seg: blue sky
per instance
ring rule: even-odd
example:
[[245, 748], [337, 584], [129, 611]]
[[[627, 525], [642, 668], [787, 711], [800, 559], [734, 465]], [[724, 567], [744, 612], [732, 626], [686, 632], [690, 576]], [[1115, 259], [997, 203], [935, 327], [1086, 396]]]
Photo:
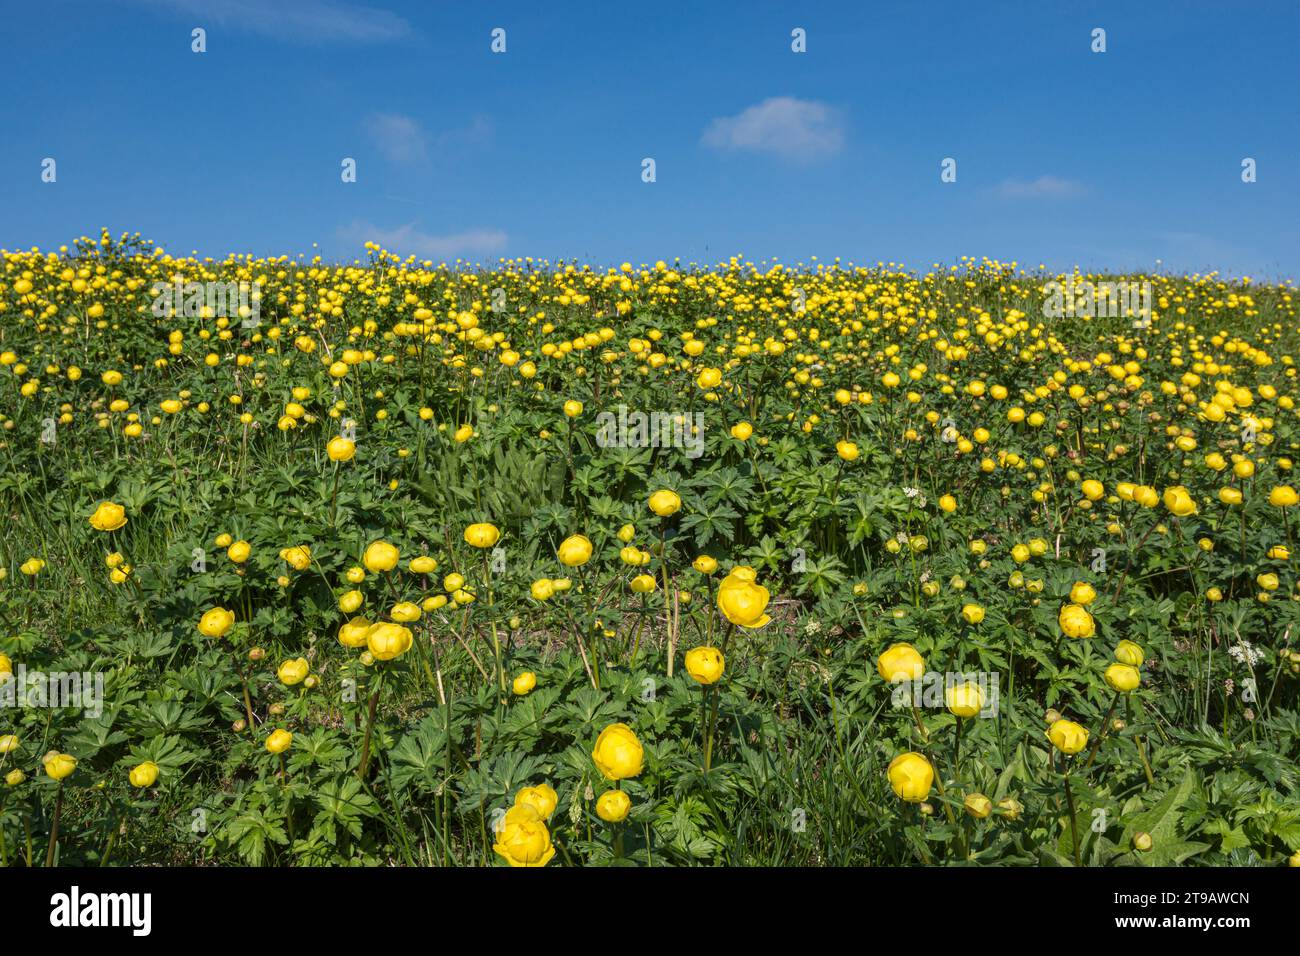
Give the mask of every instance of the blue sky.
[[[732, 255], [787, 261], [901, 262], [920, 270], [970, 254], [1062, 268], [1206, 270], [1276, 279], [1300, 276], [1300, 126], [1295, 116], [1300, 5], [1285, 2], [803, 3], [471, 3], [317, 0], [47, 0], [7, 6], [0, 48], [0, 248], [52, 247], [99, 229], [139, 231], [174, 253], [308, 253], [342, 261], [361, 255], [367, 238], [436, 262], [524, 255], [607, 263], [671, 260], [718, 262]], [[357, 183], [340, 182], [343, 157], [357, 160]], [[207, 53], [191, 52], [192, 28], [207, 29]], [[940, 163], [957, 160], [957, 182], [940, 182]], [[57, 183], [40, 182], [45, 157], [57, 161]], [[1090, 52], [1094, 27], [1106, 29], [1106, 53]], [[1258, 181], [1240, 181], [1244, 157], [1256, 159]], [[491, 52], [491, 30], [506, 29], [506, 53]], [[794, 28], [806, 29], [807, 53], [790, 50]], [[641, 182], [645, 157], [656, 160], [656, 182]]]

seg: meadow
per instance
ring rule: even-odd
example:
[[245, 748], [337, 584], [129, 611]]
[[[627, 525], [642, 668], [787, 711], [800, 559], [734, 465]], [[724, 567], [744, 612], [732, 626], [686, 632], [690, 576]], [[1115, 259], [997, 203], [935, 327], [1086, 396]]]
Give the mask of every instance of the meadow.
[[890, 265], [661, 262], [610, 267], [517, 258], [487, 266], [422, 262], [373, 247], [350, 265], [293, 257], [176, 258], [136, 235], [101, 234], [56, 251], [4, 252], [0, 275], [0, 857], [3, 865], [810, 866], [874, 865], [1300, 866], [1300, 581], [1296, 578], [1297, 320], [1294, 285], [1206, 275], [1067, 275], [975, 258], [921, 272]]

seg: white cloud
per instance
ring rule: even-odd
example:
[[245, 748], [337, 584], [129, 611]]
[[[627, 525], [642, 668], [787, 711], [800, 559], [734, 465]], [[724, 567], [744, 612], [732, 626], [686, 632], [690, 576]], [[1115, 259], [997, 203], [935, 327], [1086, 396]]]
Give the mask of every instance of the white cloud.
[[[193, 25], [210, 30], [214, 24], [300, 44], [349, 43], [374, 44], [394, 42], [412, 36], [415, 31], [406, 19], [388, 10], [330, 0], [142, 0], [156, 7], [163, 7], [193, 19]], [[215, 40], [210, 36], [210, 49]]]
[[1011, 199], [1041, 199], [1066, 198], [1079, 195], [1083, 192], [1083, 187], [1079, 182], [1044, 174], [1036, 179], [1027, 181], [1008, 179], [999, 184], [996, 190], [1001, 197]]
[[366, 242], [375, 242], [391, 253], [402, 255], [413, 254], [422, 259], [441, 260], [458, 257], [483, 255], [501, 251], [506, 246], [507, 236], [502, 230], [482, 228], [452, 234], [436, 235], [420, 231], [414, 222], [389, 229], [385, 229], [365, 221], [358, 220], [338, 229], [340, 239], [360, 245]]
[[427, 161], [429, 136], [418, 121], [411, 117], [399, 114], [385, 113], [372, 113], [363, 122], [363, 127], [383, 156], [390, 161], [402, 165], [418, 165]]
[[718, 150], [745, 150], [769, 153], [790, 160], [807, 162], [835, 155], [842, 149], [844, 141], [843, 121], [839, 112], [825, 103], [788, 97], [773, 97], [748, 108], [735, 116], [714, 118], [703, 132], [701, 140], [704, 145]]

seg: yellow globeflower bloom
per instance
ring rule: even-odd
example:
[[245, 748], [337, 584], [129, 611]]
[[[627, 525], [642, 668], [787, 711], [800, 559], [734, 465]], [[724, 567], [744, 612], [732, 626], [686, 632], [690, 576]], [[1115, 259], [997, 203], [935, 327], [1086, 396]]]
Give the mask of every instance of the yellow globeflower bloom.
[[674, 492], [670, 490], [658, 490], [651, 495], [648, 503], [651, 510], [660, 517], [668, 517], [680, 510], [682, 503], [680, 497]]
[[329, 459], [335, 462], [347, 462], [354, 458], [356, 450], [355, 442], [342, 436], [335, 436], [327, 443], [326, 452]]
[[343, 646], [351, 648], [367, 647], [367, 635], [373, 623], [361, 617], [354, 617], [342, 625], [338, 632], [338, 640]]
[[687, 672], [696, 682], [706, 686], [714, 684], [722, 677], [725, 665], [724, 657], [719, 649], [712, 647], [697, 647], [687, 652], [685, 656], [685, 664]]
[[533, 690], [536, 686], [537, 680], [535, 674], [530, 671], [525, 671], [514, 678], [512, 682], [512, 689], [514, 694], [518, 696], [525, 696]]
[[1054, 746], [1063, 753], [1068, 755], [1076, 754], [1086, 747], [1089, 737], [1089, 733], [1086, 728], [1072, 721], [1065, 719], [1059, 719], [1052, 723], [1047, 732], [1048, 737]]
[[476, 523], [469, 526], [465, 529], [463, 537], [466, 543], [476, 548], [485, 549], [491, 547], [496, 544], [500, 536], [500, 530], [490, 523]]
[[1058, 624], [1065, 635], [1072, 638], [1091, 638], [1095, 632], [1095, 621], [1091, 614], [1082, 606], [1071, 603], [1063, 606], [1058, 616]]
[[756, 575], [753, 569], [745, 566], [740, 566], [733, 569], [719, 585], [716, 599], [718, 608], [731, 623], [746, 629], [760, 628], [769, 623], [770, 618], [765, 612], [770, 599], [769, 591], [756, 583]]
[[1117, 645], [1114, 651], [1114, 657], [1118, 662], [1137, 668], [1144, 662], [1145, 657], [1144, 652], [1140, 645], [1130, 640], [1121, 640]]
[[373, 573], [380, 573], [394, 570], [399, 560], [399, 552], [396, 546], [381, 540], [369, 544], [365, 551], [362, 560], [365, 568]]
[[877, 661], [877, 670], [881, 677], [889, 683], [918, 680], [923, 677], [925, 670], [924, 660], [910, 643], [896, 643], [882, 652]]
[[[611, 790], [602, 794], [597, 800], [596, 811], [599, 818], [607, 823], [618, 823], [627, 818], [631, 808], [631, 801], [629, 796], [621, 790]], [[1300, 854], [1296, 854], [1299, 859]]]
[[966, 682], [946, 689], [945, 694], [945, 703], [949, 711], [959, 718], [971, 718], [977, 716], [984, 707], [984, 695], [976, 683]]
[[558, 801], [558, 796], [555, 790], [548, 784], [540, 784], [540, 785], [522, 788], [516, 795], [515, 806], [527, 805], [531, 807], [544, 819], [548, 819], [556, 808]]
[[381, 622], [373, 625], [366, 634], [367, 647], [376, 660], [385, 661], [394, 659], [406, 653], [413, 645], [413, 634], [408, 628], [396, 623]]
[[572, 567], [582, 566], [588, 562], [592, 555], [593, 547], [592, 542], [585, 536], [578, 533], [565, 539], [560, 545], [557, 551], [557, 557], [562, 564]]
[[592, 752], [593, 761], [604, 777], [615, 781], [638, 776], [642, 771], [644, 752], [641, 744], [629, 726], [624, 723], [614, 723], [604, 728], [598, 738]]
[[306, 658], [300, 658], [286, 661], [281, 664], [277, 671], [277, 676], [281, 683], [287, 686], [293, 686], [302, 682], [308, 676], [310, 669]]
[[207, 637], [218, 638], [225, 634], [235, 622], [234, 612], [217, 606], [205, 612], [198, 623], [198, 630]]
[[887, 769], [887, 776], [892, 789], [899, 798], [907, 802], [918, 803], [923, 801], [928, 797], [933, 784], [934, 772], [932, 765], [921, 753], [907, 752], [894, 757]]
[[1170, 512], [1179, 517], [1185, 517], [1195, 514], [1197, 510], [1196, 504], [1185, 487], [1181, 486], [1174, 486], [1164, 490], [1163, 501], [1165, 506]]
[[105, 532], [115, 531], [123, 527], [127, 522], [124, 506], [106, 501], [100, 503], [93, 514], [89, 516], [89, 523], [97, 530]]
[[1141, 684], [1141, 675], [1137, 667], [1122, 663], [1113, 663], [1107, 667], [1104, 673], [1104, 677], [1108, 685], [1113, 689], [1119, 692], [1130, 692]]
[[157, 781], [159, 774], [159, 767], [151, 761], [145, 761], [129, 771], [129, 781], [132, 786], [143, 789], [151, 786]]
[[1275, 486], [1270, 491], [1268, 498], [1269, 504], [1275, 507], [1290, 507], [1296, 505], [1300, 498], [1294, 488], [1290, 486]]
[[265, 747], [267, 751], [273, 754], [282, 754], [290, 748], [293, 738], [293, 734], [286, 730], [282, 729], [276, 729], [267, 739], [265, 743]]
[[48, 776], [52, 779], [60, 781], [71, 775], [75, 771], [78, 761], [72, 756], [55, 751], [51, 751], [42, 758], [43, 768]]
[[517, 805], [507, 811], [498, 828], [493, 850], [513, 867], [544, 867], [556, 855], [546, 823], [536, 809], [527, 804]]

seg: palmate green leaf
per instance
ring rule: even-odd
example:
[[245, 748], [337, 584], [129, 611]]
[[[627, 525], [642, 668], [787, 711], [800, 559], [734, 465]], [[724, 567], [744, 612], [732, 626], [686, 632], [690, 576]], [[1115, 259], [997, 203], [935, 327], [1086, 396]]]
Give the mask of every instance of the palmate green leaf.
[[1177, 784], [1173, 787], [1150, 809], [1132, 814], [1125, 814], [1124, 827], [1119, 844], [1122, 850], [1132, 847], [1133, 837], [1141, 831], [1150, 834], [1154, 847], [1150, 852], [1141, 854], [1141, 862], [1150, 866], [1173, 865], [1206, 848], [1208, 844], [1186, 843], [1180, 830], [1183, 810], [1196, 784], [1196, 773], [1188, 766]]

